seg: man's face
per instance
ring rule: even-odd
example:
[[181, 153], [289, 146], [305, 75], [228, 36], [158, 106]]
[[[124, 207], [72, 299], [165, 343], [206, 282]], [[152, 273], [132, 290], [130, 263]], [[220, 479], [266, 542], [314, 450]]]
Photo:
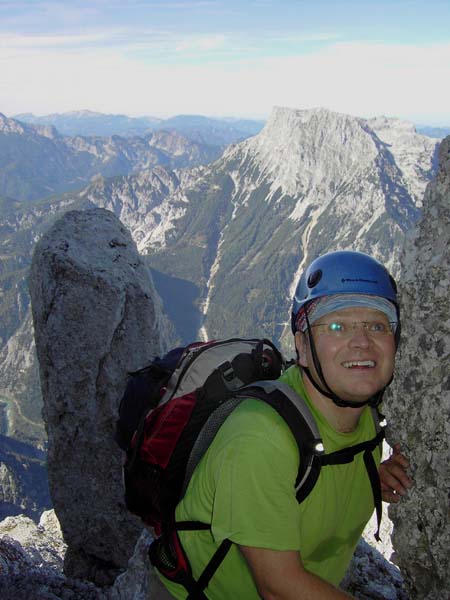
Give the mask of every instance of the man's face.
[[[379, 334], [385, 326], [389, 332], [389, 323], [385, 314], [375, 309], [360, 307], [339, 310], [322, 317], [312, 325], [312, 333], [318, 358], [327, 384], [337, 396], [347, 401], [364, 402], [389, 383], [393, 373], [395, 356], [395, 338], [393, 334]], [[300, 356], [300, 365], [308, 367], [319, 386], [323, 387], [315, 369], [307, 333], [298, 333], [296, 335], [296, 346]], [[345, 336], [338, 333], [342, 328], [346, 331]], [[368, 323], [367, 330], [363, 327], [362, 322]]]

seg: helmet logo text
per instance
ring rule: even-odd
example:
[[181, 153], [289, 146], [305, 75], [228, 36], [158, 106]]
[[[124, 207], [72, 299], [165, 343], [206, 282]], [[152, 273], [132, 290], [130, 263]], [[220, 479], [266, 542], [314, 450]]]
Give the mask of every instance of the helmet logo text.
[[372, 280], [360, 278], [342, 278], [341, 281], [343, 283], [351, 282], [349, 283], [355, 282], [359, 282], [375, 284], [375, 285], [379, 283], [378, 282], [377, 280]]

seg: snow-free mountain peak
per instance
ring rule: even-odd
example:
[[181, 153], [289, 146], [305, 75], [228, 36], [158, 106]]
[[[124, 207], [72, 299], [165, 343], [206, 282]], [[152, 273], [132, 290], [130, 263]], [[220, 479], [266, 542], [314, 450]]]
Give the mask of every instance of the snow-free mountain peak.
[[0, 132], [7, 134], [18, 134], [20, 135], [24, 133], [26, 126], [19, 122], [14, 119], [9, 118], [2, 113], [0, 113]]
[[320, 185], [328, 188], [331, 181], [352, 175], [356, 170], [360, 170], [375, 159], [378, 152], [374, 139], [360, 119], [322, 109], [299, 110], [277, 107], [272, 112], [264, 129], [256, 136], [244, 142], [241, 147], [245, 154], [252, 157], [262, 175], [271, 179], [274, 192], [279, 188], [286, 194], [293, 196], [306, 196], [311, 189]]
[[40, 136], [52, 139], [60, 136], [57, 131], [52, 125], [31, 125], [14, 118], [9, 118], [0, 112], [0, 133], [12, 135], [11, 134], [25, 137], [26, 136], [33, 137]]
[[414, 124], [410, 122], [392, 118], [382, 117], [376, 117], [367, 121], [368, 125], [386, 145], [386, 149], [391, 153], [402, 174], [404, 182], [415, 203], [419, 208], [422, 204], [422, 200], [426, 187], [436, 168], [438, 151], [440, 140], [426, 136], [417, 132]]
[[395, 119], [379, 118], [368, 120], [320, 108], [304, 110], [276, 107], [272, 112], [263, 130], [257, 135], [230, 149], [226, 156], [239, 164], [239, 170], [253, 171], [247, 182], [251, 186], [251, 180], [270, 180], [272, 195], [281, 193], [298, 199], [298, 206], [292, 217], [300, 218], [308, 204], [321, 202], [321, 198], [333, 198], [334, 191], [339, 191], [335, 184], [356, 185], [358, 180], [365, 180], [368, 172], [378, 168], [379, 164], [392, 162], [397, 177], [412, 196], [415, 203], [419, 205], [434, 165], [433, 160], [438, 141], [416, 133], [413, 124]]

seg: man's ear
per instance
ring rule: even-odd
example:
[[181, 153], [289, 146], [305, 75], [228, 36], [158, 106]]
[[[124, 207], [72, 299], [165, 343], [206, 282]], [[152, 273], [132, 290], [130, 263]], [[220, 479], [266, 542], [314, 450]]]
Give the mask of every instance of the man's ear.
[[307, 354], [307, 343], [306, 334], [302, 332], [297, 331], [295, 335], [295, 345], [297, 352], [298, 360], [298, 364], [304, 367], [308, 367]]

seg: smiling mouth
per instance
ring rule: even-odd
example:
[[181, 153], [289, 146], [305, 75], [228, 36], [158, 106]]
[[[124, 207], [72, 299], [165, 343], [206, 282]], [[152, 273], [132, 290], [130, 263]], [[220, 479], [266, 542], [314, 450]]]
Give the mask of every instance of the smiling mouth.
[[348, 369], [357, 368], [374, 368], [376, 364], [374, 361], [370, 360], [366, 360], [362, 361], [347, 361], [342, 363], [342, 366]]

